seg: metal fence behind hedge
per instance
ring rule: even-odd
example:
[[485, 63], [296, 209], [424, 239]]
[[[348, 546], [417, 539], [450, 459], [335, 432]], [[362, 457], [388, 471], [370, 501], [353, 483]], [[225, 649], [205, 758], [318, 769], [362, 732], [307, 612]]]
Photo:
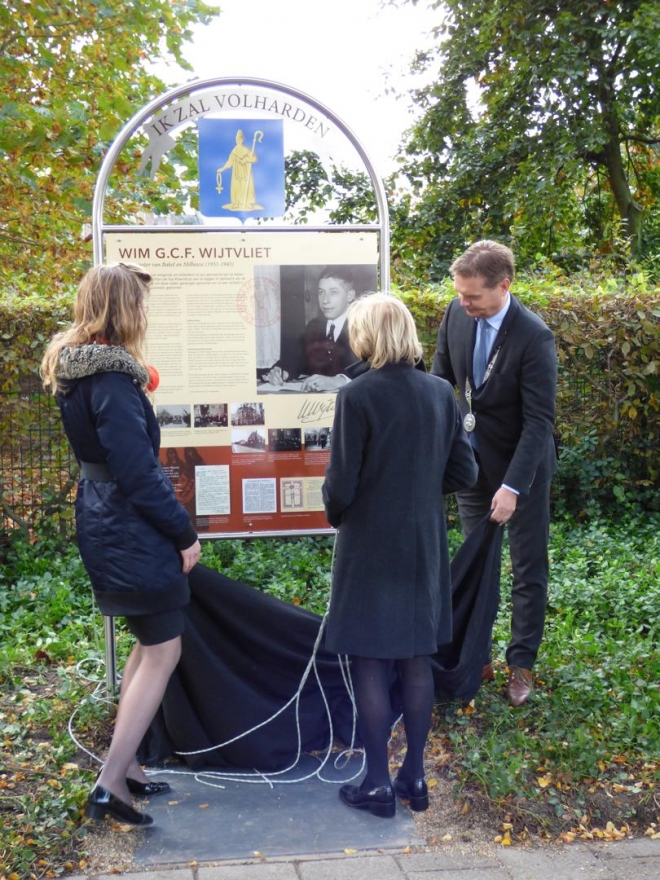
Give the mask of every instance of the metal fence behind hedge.
[[[73, 537], [73, 500], [78, 472], [78, 467], [62, 429], [57, 404], [52, 396], [45, 394], [37, 377], [33, 376], [22, 380], [19, 392], [0, 394], [0, 485], [2, 489], [2, 537], [6, 541], [10, 533], [17, 530], [46, 529], [63, 537]], [[593, 387], [560, 366], [558, 403], [559, 421], [581, 436], [580, 426], [588, 412], [609, 403]], [[647, 477], [648, 460], [633, 454], [628, 464], [629, 473], [635, 480]], [[625, 439], [615, 439], [615, 446], [625, 449]], [[454, 509], [450, 503], [448, 513]]]
[[33, 532], [36, 527], [67, 537], [73, 534], [72, 498], [77, 478], [78, 466], [62, 429], [57, 404], [53, 397], [44, 393], [36, 377], [30, 377], [21, 382], [20, 390], [13, 393], [0, 393], [0, 480], [2, 511], [2, 538], [6, 541], [13, 531]]

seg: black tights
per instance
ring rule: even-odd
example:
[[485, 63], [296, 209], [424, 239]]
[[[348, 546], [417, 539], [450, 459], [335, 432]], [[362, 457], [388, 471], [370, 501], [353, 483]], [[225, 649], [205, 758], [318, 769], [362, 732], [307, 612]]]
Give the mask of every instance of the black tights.
[[387, 660], [357, 657], [351, 658], [351, 671], [358, 716], [358, 730], [365, 749], [367, 764], [367, 775], [362, 784], [365, 789], [390, 784], [388, 760], [388, 746], [393, 718], [390, 691], [395, 666], [400, 680], [404, 725], [407, 742], [407, 751], [398, 776], [408, 781], [424, 777], [423, 754], [430, 728], [434, 699], [434, 683], [429, 657], [425, 655], [403, 660]]

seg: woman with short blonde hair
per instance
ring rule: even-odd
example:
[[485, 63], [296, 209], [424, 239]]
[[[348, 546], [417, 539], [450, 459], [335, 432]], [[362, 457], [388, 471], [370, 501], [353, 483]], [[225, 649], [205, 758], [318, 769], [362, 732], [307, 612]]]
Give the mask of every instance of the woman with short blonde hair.
[[411, 314], [401, 301], [390, 295], [375, 293], [352, 302], [348, 309], [349, 337], [351, 348], [358, 358], [368, 362], [372, 369], [380, 369], [387, 363], [416, 363], [422, 358], [422, 347], [418, 340], [416, 328]]
[[[360, 785], [343, 785], [338, 795], [347, 806], [383, 817], [395, 816], [396, 795], [418, 812], [429, 807], [423, 760], [434, 700], [434, 684], [430, 658], [451, 635], [450, 573], [443, 494], [474, 485], [478, 471], [463, 427], [454, 394], [450, 384], [415, 367], [422, 354], [413, 319], [405, 305], [390, 295], [374, 294], [353, 303], [347, 312], [352, 350], [369, 366], [337, 392], [329, 463], [322, 491], [328, 522], [338, 529], [326, 637], [326, 649], [350, 657], [360, 736], [365, 748], [367, 771]], [[389, 775], [388, 744], [393, 716], [390, 691], [394, 672], [399, 676], [407, 752], [394, 784]]]

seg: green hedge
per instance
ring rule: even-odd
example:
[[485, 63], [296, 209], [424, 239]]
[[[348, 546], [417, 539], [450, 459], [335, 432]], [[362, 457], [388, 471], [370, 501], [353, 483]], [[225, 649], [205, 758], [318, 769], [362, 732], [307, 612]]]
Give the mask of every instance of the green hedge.
[[[545, 267], [536, 274], [520, 275], [512, 290], [527, 305], [543, 317], [556, 335], [559, 360], [559, 381], [557, 427], [561, 464], [554, 486], [555, 511], [585, 517], [623, 503], [647, 510], [659, 509], [660, 361], [660, 286], [652, 284], [642, 273], [622, 277], [564, 276], [552, 267]], [[5, 296], [0, 304], [0, 336], [3, 344], [0, 359], [0, 421], [2, 508], [6, 526], [25, 529], [49, 525], [66, 530], [71, 519], [70, 491], [75, 479], [75, 467], [60, 429], [56, 406], [42, 394], [37, 372], [43, 349], [54, 332], [69, 321], [72, 295], [59, 294], [49, 301]], [[443, 285], [395, 291], [413, 312], [428, 363], [432, 360], [437, 328], [454, 289], [449, 278]]]

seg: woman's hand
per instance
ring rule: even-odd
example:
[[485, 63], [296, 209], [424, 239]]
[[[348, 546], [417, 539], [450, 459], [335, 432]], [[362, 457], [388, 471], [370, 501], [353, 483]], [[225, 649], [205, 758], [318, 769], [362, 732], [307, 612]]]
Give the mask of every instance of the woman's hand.
[[179, 550], [182, 558], [182, 569], [185, 574], [189, 573], [194, 566], [199, 560], [201, 552], [201, 546], [199, 540], [196, 540], [194, 544], [183, 550]]

